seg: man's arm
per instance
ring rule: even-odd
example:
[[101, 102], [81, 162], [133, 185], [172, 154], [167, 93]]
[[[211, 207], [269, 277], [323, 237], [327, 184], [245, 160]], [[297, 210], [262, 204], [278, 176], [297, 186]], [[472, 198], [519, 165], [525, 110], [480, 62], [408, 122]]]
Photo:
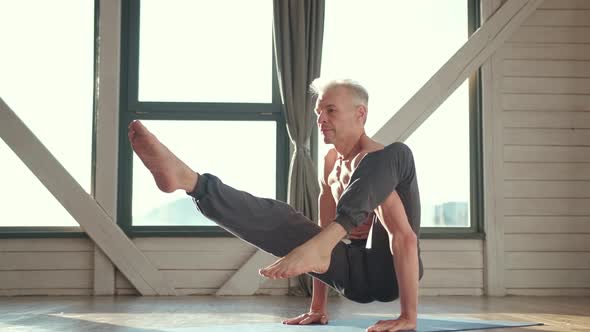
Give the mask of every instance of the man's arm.
[[[335, 212], [336, 204], [330, 189], [325, 180], [321, 180], [321, 185], [319, 199], [319, 223], [320, 227], [325, 228], [331, 223], [335, 217]], [[313, 288], [312, 301], [310, 311], [315, 312], [320, 312], [324, 314], [328, 314], [326, 309], [328, 289], [326, 285], [319, 280], [314, 278], [313, 281]]]
[[[394, 190], [377, 209], [377, 213], [380, 219], [383, 223], [389, 234], [394, 234], [390, 239], [390, 245], [393, 256], [396, 275], [398, 282], [400, 294], [401, 312], [400, 316], [397, 320], [385, 321], [381, 324], [375, 326], [375, 331], [381, 331], [377, 328], [387, 327], [394, 331], [416, 328], [417, 318], [418, 292], [419, 284], [419, 265], [417, 247], [417, 237], [410, 225], [403, 205], [398, 194]], [[367, 331], [373, 331], [372, 327]]]
[[[327, 179], [334, 166], [337, 156], [335, 150], [331, 149], [324, 158], [324, 171], [319, 175], [320, 189], [320, 194], [318, 199], [319, 215], [319, 226], [324, 229], [332, 223], [336, 214], [336, 203], [333, 196]], [[309, 312], [296, 317], [283, 321], [287, 324], [299, 324], [304, 325], [314, 323], [328, 324], [328, 319], [327, 306], [328, 288], [324, 283], [313, 277], [313, 286], [312, 299]], [[327, 234], [321, 234], [324, 236]]]

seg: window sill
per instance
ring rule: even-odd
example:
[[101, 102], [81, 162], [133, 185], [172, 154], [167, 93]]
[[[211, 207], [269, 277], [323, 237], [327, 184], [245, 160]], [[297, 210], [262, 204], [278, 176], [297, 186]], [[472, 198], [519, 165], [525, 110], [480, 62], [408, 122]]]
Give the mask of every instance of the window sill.
[[[234, 237], [234, 235], [217, 226], [178, 226], [174, 227], [166, 226], [136, 226], [129, 230], [124, 231], [130, 238], [139, 237]], [[0, 227], [0, 239], [21, 238], [88, 238], [88, 235], [78, 227]], [[421, 230], [420, 239], [485, 239], [485, 234], [481, 232], [476, 232], [469, 229], [459, 229], [423, 228]]]
[[25, 238], [88, 238], [87, 234], [79, 227], [0, 227], [0, 239]]
[[471, 228], [452, 228], [422, 227], [420, 233], [420, 238], [423, 239], [485, 239], [485, 233], [476, 231]]

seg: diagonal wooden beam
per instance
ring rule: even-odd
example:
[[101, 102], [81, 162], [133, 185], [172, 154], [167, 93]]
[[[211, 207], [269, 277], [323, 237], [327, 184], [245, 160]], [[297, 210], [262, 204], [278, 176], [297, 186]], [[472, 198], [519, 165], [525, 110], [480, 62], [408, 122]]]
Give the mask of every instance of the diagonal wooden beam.
[[41, 182], [75, 219], [89, 236], [139, 291], [143, 295], [175, 295], [175, 291], [160, 271], [155, 268], [151, 263], [96, 202], [76, 181], [12, 110], [11, 110], [0, 97], [0, 136]]
[[259, 268], [267, 266], [273, 263], [278, 258], [270, 254], [261, 250], [257, 250], [242, 266], [239, 270], [235, 273], [220, 287], [216, 293], [216, 295], [254, 295], [260, 287], [267, 279], [259, 275], [258, 272]]
[[476, 31], [468, 40], [410, 99], [372, 138], [386, 145], [398, 141], [404, 141], [473, 73], [506, 41], [535, 10], [544, 0], [509, 0], [498, 9], [495, 14]]

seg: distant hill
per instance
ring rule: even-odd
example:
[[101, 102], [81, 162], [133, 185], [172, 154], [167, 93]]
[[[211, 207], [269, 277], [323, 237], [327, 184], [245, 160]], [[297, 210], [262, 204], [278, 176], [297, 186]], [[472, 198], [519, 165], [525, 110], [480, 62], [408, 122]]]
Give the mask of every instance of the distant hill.
[[193, 202], [191, 198], [183, 198], [171, 202], [153, 209], [141, 216], [134, 216], [134, 225], [149, 226], [175, 225], [190, 226], [215, 225], [212, 221], [209, 220], [200, 213]]

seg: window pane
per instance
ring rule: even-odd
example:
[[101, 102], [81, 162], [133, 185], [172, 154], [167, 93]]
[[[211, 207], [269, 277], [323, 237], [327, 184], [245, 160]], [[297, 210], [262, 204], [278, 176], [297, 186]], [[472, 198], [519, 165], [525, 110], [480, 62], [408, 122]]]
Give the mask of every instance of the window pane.
[[243, 1], [239, 0], [171, 0], [165, 1], [141, 0], [140, 22], [139, 101], [209, 102], [252, 102], [271, 103], [272, 38], [272, 2], [268, 0]]
[[[376, 0], [368, 1], [342, 0], [327, 0], [321, 76], [331, 78], [351, 78], [358, 81], [366, 87], [369, 93], [368, 119], [365, 128], [369, 136], [373, 136], [468, 39], [468, 1], [446, 0], [405, 1]], [[433, 115], [419, 130], [422, 134], [415, 134], [408, 142], [420, 157], [417, 161], [419, 182], [422, 199], [435, 199], [430, 203], [424, 204], [422, 226], [430, 226], [427, 220], [432, 213], [433, 206], [447, 202], [446, 198], [432, 195], [431, 191], [443, 191], [447, 188], [431, 187], [427, 180], [444, 173], [454, 176], [454, 183], [459, 183], [455, 189], [448, 189], [451, 198], [460, 202], [469, 201], [469, 109], [467, 87], [462, 87]], [[437, 155], [443, 145], [439, 145], [441, 134], [453, 148], [446, 155], [443, 163], [437, 169], [421, 164], [421, 159], [427, 164], [429, 159], [421, 156]], [[332, 145], [327, 146], [319, 139], [319, 175], [323, 170], [323, 156]], [[465, 189], [459, 197], [450, 191]], [[429, 144], [422, 144], [421, 138], [430, 139]], [[449, 212], [452, 205], [446, 204], [446, 208]], [[449, 136], [449, 127], [453, 135]]]
[[[0, 1], [0, 44], [2, 48], [0, 55], [0, 95], [84, 189], [90, 193], [91, 177], [92, 121], [93, 107], [94, 20], [94, 2], [90, 0], [73, 0], [41, 1]], [[0, 226], [68, 226], [77, 224], [59, 205], [7, 146], [2, 142], [3, 146], [0, 152], [3, 174], [1, 183], [5, 184], [0, 189], [0, 196], [4, 208], [8, 209], [8, 216], [4, 210]]]
[[421, 227], [428, 227], [448, 226], [453, 227], [469, 227], [470, 223], [469, 203], [470, 199], [469, 121], [468, 108], [468, 82], [465, 83], [441, 105], [406, 141], [413, 151], [417, 170], [421, 201]]
[[[260, 197], [275, 198], [276, 188], [276, 122], [248, 121], [142, 121], [165, 145], [194, 170], [200, 173], [210, 173], [216, 175], [226, 184]], [[167, 225], [216, 225], [199, 213], [191, 199], [183, 191], [167, 194], [159, 191], [151, 175], [134, 153], [133, 168], [133, 225], [140, 226]]]
[[2, 216], [0, 219], [0, 227], [57, 226], [78, 226], [78, 224], [65, 209], [52, 195], [18, 157], [14, 153], [6, 144], [3, 140], [0, 140], [0, 159], [2, 162], [2, 172], [0, 172], [0, 182], [2, 185], [0, 188], [0, 202], [2, 202]]

